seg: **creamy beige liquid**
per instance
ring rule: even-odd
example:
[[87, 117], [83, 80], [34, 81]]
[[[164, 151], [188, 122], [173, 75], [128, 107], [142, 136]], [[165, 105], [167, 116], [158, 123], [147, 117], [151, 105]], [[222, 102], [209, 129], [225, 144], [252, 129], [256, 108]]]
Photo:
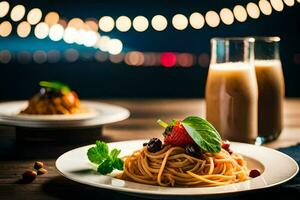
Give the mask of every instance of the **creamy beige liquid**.
[[216, 128], [224, 139], [243, 142], [253, 142], [257, 136], [257, 111], [258, 91], [255, 73], [253, 66], [244, 63], [240, 63], [212, 64], [209, 69], [208, 77], [206, 85], [205, 97], [206, 101], [206, 112], [207, 120], [211, 122]]
[[255, 60], [255, 68], [257, 79], [259, 92], [258, 105], [258, 135], [268, 140], [272, 140], [278, 137], [281, 132], [283, 124], [283, 110], [284, 88], [284, 79], [280, 60]]

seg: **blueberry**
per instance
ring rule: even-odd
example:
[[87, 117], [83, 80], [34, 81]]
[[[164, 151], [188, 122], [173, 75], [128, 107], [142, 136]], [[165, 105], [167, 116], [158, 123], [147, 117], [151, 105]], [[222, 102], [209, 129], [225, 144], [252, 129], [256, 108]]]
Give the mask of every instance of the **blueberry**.
[[257, 177], [261, 175], [261, 173], [259, 169], [252, 169], [249, 174], [249, 177], [253, 178]]
[[194, 145], [187, 145], [185, 151], [186, 149], [186, 153], [189, 155], [194, 156], [192, 157], [202, 158], [202, 154], [201, 150], [198, 146]]
[[162, 148], [162, 144], [161, 140], [160, 140], [157, 138], [152, 138], [147, 144], [147, 150], [152, 153], [154, 153], [160, 151]]

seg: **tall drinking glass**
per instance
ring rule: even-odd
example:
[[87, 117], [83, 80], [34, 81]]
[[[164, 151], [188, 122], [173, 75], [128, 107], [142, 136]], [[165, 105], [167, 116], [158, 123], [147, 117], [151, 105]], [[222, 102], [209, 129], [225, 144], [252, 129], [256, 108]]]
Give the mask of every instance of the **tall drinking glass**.
[[279, 47], [280, 37], [259, 37], [255, 39], [255, 67], [258, 86], [259, 95], [258, 100], [258, 137], [256, 142], [260, 144], [266, 142], [271, 141], [275, 139], [280, 135], [283, 125], [283, 113], [284, 87], [284, 79], [281, 64], [279, 53]]
[[205, 96], [206, 104], [206, 119], [211, 122], [219, 132], [223, 138], [234, 141], [247, 142], [254, 142], [257, 136], [257, 128], [258, 92], [257, 83], [254, 66], [254, 38], [213, 38], [211, 41], [211, 59], [206, 86]]

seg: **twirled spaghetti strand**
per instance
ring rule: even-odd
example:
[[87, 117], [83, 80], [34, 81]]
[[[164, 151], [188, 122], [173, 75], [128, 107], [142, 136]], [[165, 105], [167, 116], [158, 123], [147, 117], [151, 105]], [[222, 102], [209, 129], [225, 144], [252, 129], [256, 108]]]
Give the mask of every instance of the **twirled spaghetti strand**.
[[219, 186], [243, 181], [247, 180], [249, 171], [245, 161], [241, 155], [234, 153], [231, 155], [223, 149], [218, 153], [204, 153], [201, 159], [189, 155], [185, 153], [185, 149], [181, 147], [164, 146], [161, 150], [155, 153], [149, 152], [146, 147], [140, 150], [136, 151], [130, 156], [124, 158], [124, 172], [116, 177], [126, 180], [134, 181], [140, 183], [164, 186]]

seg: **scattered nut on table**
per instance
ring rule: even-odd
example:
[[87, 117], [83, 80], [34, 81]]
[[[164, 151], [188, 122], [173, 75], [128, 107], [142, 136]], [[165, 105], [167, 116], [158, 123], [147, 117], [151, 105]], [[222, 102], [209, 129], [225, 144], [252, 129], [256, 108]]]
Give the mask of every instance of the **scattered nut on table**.
[[28, 170], [24, 172], [22, 176], [23, 180], [23, 181], [28, 182], [32, 182], [37, 176], [37, 172], [33, 170]]
[[44, 167], [44, 166], [43, 162], [39, 161], [36, 161], [34, 164], [34, 169], [39, 170], [39, 169]]
[[48, 172], [45, 168], [41, 168], [37, 170], [37, 174], [40, 175], [47, 174]]

